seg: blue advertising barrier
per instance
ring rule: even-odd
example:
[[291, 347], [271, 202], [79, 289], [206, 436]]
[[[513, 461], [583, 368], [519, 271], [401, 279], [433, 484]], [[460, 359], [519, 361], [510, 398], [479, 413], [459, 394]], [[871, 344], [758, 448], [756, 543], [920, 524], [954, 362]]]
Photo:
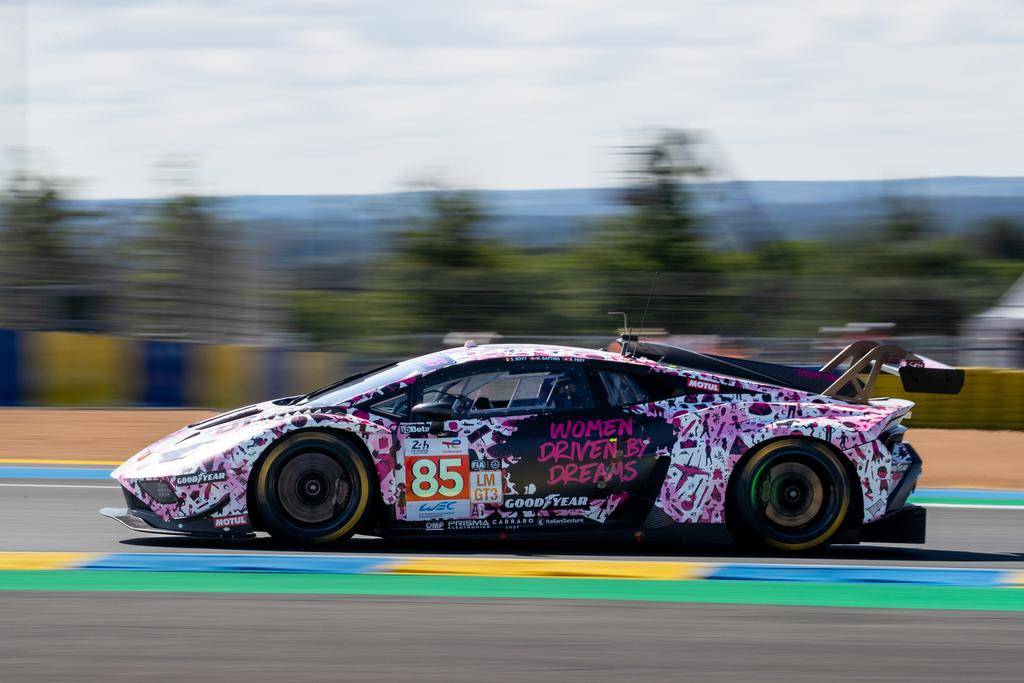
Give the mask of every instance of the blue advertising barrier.
[[0, 405], [17, 405], [20, 401], [20, 385], [19, 340], [17, 332], [9, 330], [0, 330]]
[[176, 342], [145, 341], [143, 345], [143, 366], [144, 376], [142, 401], [145, 405], [159, 407], [176, 407], [185, 405], [185, 385], [187, 362], [186, 345]]

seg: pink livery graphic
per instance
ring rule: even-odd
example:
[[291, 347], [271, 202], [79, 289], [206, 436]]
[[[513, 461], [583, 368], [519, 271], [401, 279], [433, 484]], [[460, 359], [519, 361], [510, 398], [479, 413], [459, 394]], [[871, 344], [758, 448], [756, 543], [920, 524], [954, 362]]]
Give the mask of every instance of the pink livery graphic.
[[908, 390], [958, 393], [964, 374], [894, 346], [857, 341], [816, 370], [705, 354], [624, 337], [615, 352], [545, 345], [468, 345], [388, 365], [305, 394], [253, 405], [185, 427], [132, 456], [111, 475], [122, 485], [126, 506], [102, 511], [138, 531], [241, 537], [263, 531], [299, 543], [339, 542], [357, 532], [387, 536], [444, 535], [601, 534], [685, 540], [719, 534], [745, 544], [795, 552], [835, 542], [881, 541], [922, 542], [926, 511], [906, 502], [921, 470], [921, 458], [903, 438], [912, 402], [870, 395], [879, 372], [898, 372]]

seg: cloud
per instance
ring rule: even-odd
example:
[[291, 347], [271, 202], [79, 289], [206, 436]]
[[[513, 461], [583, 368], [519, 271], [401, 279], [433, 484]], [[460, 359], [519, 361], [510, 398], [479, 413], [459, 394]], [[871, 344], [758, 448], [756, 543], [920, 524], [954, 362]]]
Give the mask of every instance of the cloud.
[[211, 189], [219, 192], [318, 193], [381, 191], [426, 169], [444, 169], [454, 178], [480, 187], [546, 187], [596, 185], [611, 180], [617, 161], [607, 150], [629, 142], [647, 126], [695, 127], [712, 131], [744, 177], [850, 178], [910, 174], [1021, 174], [1020, 162], [1005, 150], [1021, 143], [1024, 100], [1018, 74], [1024, 55], [1024, 7], [1014, 0], [916, 0], [878, 5], [849, 0], [757, 2], [753, 0], [655, 1], [567, 0], [563, 2], [351, 2], [299, 0], [204, 3], [171, 1], [78, 3], [34, 1], [28, 15], [29, 142], [47, 152], [62, 173], [84, 179], [87, 193], [100, 196], [153, 195], [151, 164], [166, 154], [198, 155]]

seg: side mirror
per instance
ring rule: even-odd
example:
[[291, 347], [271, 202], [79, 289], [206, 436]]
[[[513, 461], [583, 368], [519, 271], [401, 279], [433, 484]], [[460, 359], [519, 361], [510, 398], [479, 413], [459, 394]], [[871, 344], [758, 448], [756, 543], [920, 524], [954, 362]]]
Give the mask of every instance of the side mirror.
[[450, 420], [453, 416], [452, 407], [450, 404], [441, 402], [430, 402], [418, 404], [411, 409], [411, 415], [413, 419], [428, 421], [439, 421]]

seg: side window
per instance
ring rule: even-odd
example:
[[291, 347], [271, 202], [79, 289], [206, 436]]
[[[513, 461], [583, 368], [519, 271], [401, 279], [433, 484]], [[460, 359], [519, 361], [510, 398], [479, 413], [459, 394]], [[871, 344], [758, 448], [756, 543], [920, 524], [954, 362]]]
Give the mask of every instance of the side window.
[[390, 417], [403, 418], [408, 415], [409, 401], [409, 395], [408, 391], [404, 391], [392, 397], [377, 402], [370, 405], [368, 409], [374, 412], [382, 414]]
[[426, 384], [423, 389], [423, 402], [449, 402], [456, 417], [475, 417], [554, 410], [566, 410], [591, 407], [593, 403], [578, 367], [560, 364], [564, 367], [540, 367], [536, 364], [526, 364], [494, 368], [468, 375], [449, 377]]
[[609, 406], [617, 406], [647, 403], [656, 400], [645, 387], [643, 382], [634, 375], [602, 369], [597, 371], [597, 373]]

